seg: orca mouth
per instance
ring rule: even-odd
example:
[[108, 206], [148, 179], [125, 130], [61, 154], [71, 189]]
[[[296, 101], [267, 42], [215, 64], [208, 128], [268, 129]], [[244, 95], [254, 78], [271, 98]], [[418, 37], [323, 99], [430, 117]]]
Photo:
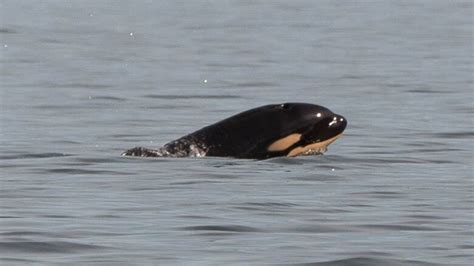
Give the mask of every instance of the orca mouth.
[[306, 156], [311, 155], [320, 155], [326, 152], [328, 146], [342, 136], [342, 133], [339, 134], [329, 139], [323, 141], [317, 142], [303, 146], [299, 146], [291, 150], [287, 155], [289, 157], [294, 157], [300, 155]]

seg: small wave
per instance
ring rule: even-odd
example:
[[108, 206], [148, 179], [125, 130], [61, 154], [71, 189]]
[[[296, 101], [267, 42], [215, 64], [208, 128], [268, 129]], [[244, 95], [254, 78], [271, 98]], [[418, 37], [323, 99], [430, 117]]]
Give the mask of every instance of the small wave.
[[50, 173], [69, 174], [81, 174], [85, 175], [94, 174], [107, 174], [120, 175], [124, 174], [124, 173], [116, 171], [104, 170], [96, 170], [86, 169], [66, 168], [57, 168], [53, 169], [49, 169], [45, 170], [45, 172]]
[[340, 75], [340, 79], [355, 80], [361, 80], [365, 78], [367, 78], [367, 76], [361, 75], [346, 74], [341, 76]]
[[[344, 157], [347, 159], [343, 162], [358, 163], [361, 165], [381, 165], [388, 164], [386, 165], [393, 164], [422, 164], [426, 163], [443, 164], [452, 164], [457, 162], [450, 160], [425, 159], [408, 157], [402, 158], [404, 159], [396, 158], [366, 158], [360, 159], [362, 158], [348, 157]], [[342, 160], [338, 160], [336, 161], [340, 161]]]
[[66, 215], [40, 215], [39, 217], [47, 218], [60, 219], [73, 219], [78, 217]]
[[34, 263], [38, 263], [38, 261], [27, 259], [13, 258], [1, 257], [0, 260], [0, 262], [5, 261], [3, 262], [18, 263], [22, 263], [22, 265], [30, 264]]
[[419, 214], [415, 215], [408, 215], [404, 217], [415, 219], [421, 219], [432, 220], [447, 219], [447, 217], [432, 215], [426, 215]]
[[434, 148], [419, 148], [421, 149], [416, 149], [408, 151], [405, 152], [408, 153], [440, 153], [451, 152], [455, 152], [462, 151], [462, 149], [454, 148], [440, 148], [442, 149]]
[[265, 162], [278, 164], [281, 165], [304, 165], [305, 162], [300, 159], [302, 158], [295, 157], [297, 158], [292, 158], [290, 159], [286, 157], [276, 157], [265, 160]]
[[269, 207], [292, 207], [299, 206], [298, 204], [288, 203], [270, 202], [249, 202], [244, 204], [254, 206]]
[[27, 231], [15, 231], [11, 232], [4, 232], [0, 233], [1, 236], [9, 237], [13, 236], [17, 237], [20, 236], [24, 237], [25, 236], [36, 236], [41, 235], [43, 236], [44, 234], [39, 232]]
[[85, 88], [92, 89], [109, 88], [113, 86], [111, 85], [100, 84], [86, 83], [67, 83], [65, 84], [53, 84], [54, 87], [67, 88]]
[[304, 225], [296, 226], [292, 228], [283, 229], [283, 231], [298, 233], [312, 234], [333, 233], [347, 232], [351, 232], [354, 230], [351, 230], [345, 226], [341, 226], [331, 225], [311, 224], [312, 225], [306, 224], [308, 225]]
[[257, 88], [268, 87], [274, 87], [278, 84], [270, 82], [243, 82], [241, 83], [235, 83], [234, 86], [237, 87], [253, 87]]
[[36, 153], [32, 154], [26, 154], [10, 155], [6, 155], [0, 156], [0, 160], [4, 160], [23, 159], [29, 159], [44, 158], [61, 157], [72, 156], [71, 154], [59, 153]]
[[436, 137], [440, 138], [455, 139], [470, 138], [474, 137], [474, 132], [444, 132], [442, 133], [434, 133], [433, 135]]
[[357, 227], [366, 228], [371, 230], [378, 229], [396, 231], [438, 231], [439, 229], [433, 227], [413, 225], [407, 225], [387, 224], [364, 224]]
[[0, 28], [0, 33], [5, 34], [13, 34], [18, 32], [12, 29], [6, 28]]
[[113, 134], [111, 135], [110, 136], [110, 137], [115, 138], [139, 138], [148, 136], [148, 134]]
[[338, 260], [334, 260], [325, 262], [303, 263], [299, 264], [292, 264], [290, 265], [303, 266], [361, 266], [377, 266], [381, 265], [400, 266], [435, 266], [441, 264], [436, 264], [427, 262], [411, 260], [401, 260], [382, 258], [358, 257], [353, 257], [355, 258], [350, 258]]
[[82, 144], [81, 142], [69, 140], [53, 140], [50, 142], [57, 144]]
[[355, 195], [359, 196], [361, 195], [365, 197], [370, 197], [378, 199], [392, 199], [403, 198], [404, 196], [404, 194], [399, 192], [389, 191], [371, 191], [367, 192], [359, 192], [351, 193], [351, 195]]
[[[30, 87], [53, 88], [67, 88], [76, 89], [80, 88], [91, 89], [101, 89], [110, 88], [113, 86], [111, 85], [104, 84], [86, 83], [65, 83], [45, 82], [41, 83], [28, 84], [28, 83], [23, 84], [19, 84], [19, 86], [24, 87]], [[29, 62], [31, 61], [27, 61], [25, 63]]]
[[[423, 133], [415, 134], [418, 136], [424, 139], [435, 139], [439, 138], [444, 139], [461, 139], [470, 138], [474, 137], [474, 132], [472, 131], [460, 131], [458, 132], [439, 132], [427, 133]], [[446, 143], [431, 142], [429, 143], [415, 143], [415, 145], [422, 146], [427, 146], [431, 144], [434, 145], [442, 145]]]
[[444, 91], [429, 89], [409, 89], [411, 90], [407, 90], [404, 92], [415, 93], [433, 94], [444, 94], [453, 93], [453, 91]]
[[67, 253], [81, 251], [81, 250], [100, 249], [104, 247], [94, 245], [60, 241], [41, 242], [37, 241], [19, 241], [17, 242], [0, 242], [0, 250], [9, 252], [11, 251], [24, 252], [31, 253], [29, 252], [40, 253]]
[[[245, 63], [241, 64], [233, 62], [231, 63], [215, 63], [211, 62], [206, 64], [207, 67], [222, 69], [223, 68], [233, 69], [244, 68], [255, 66], [258, 66], [258, 64], [251, 64]], [[221, 86], [226, 86], [228, 87], [233, 85], [226, 85], [218, 84]], [[263, 63], [265, 63], [261, 60], [258, 61]], [[235, 54], [239, 54], [238, 52]]]
[[466, 244], [464, 245], [459, 245], [458, 248], [463, 249], [474, 249], [474, 245]]
[[34, 106], [34, 108], [48, 110], [67, 110], [69, 107], [69, 109], [72, 107], [65, 105], [36, 105], [38, 106]]
[[181, 228], [182, 230], [191, 231], [213, 231], [232, 232], [261, 232], [261, 230], [252, 227], [237, 225], [204, 225], [202, 226], [190, 226]]
[[209, 216], [195, 215], [179, 215], [178, 217], [186, 219], [211, 219], [213, 218]]
[[[291, 177], [289, 179], [297, 181], [310, 182], [318, 181], [331, 182], [339, 182], [346, 179], [345, 177], [341, 176], [325, 174], [321, 174], [319, 173], [316, 175], [312, 174], [308, 175], [303, 175]], [[328, 169], [328, 171], [331, 171], [332, 169], [336, 170], [340, 169], [333, 166], [326, 166], [322, 165], [320, 169]]]
[[80, 157], [74, 158], [74, 161], [77, 162], [87, 164], [93, 164], [110, 163], [119, 162], [123, 161], [121, 157], [115, 157], [111, 156], [113, 157], [90, 157]]
[[235, 209], [242, 210], [250, 211], [265, 212], [271, 212], [272, 215], [277, 215], [278, 212], [284, 212], [293, 207], [296, 207], [300, 205], [289, 203], [267, 202], [249, 202], [247, 203], [240, 204], [234, 207]]
[[142, 96], [146, 98], [161, 99], [169, 99], [173, 100], [182, 99], [235, 99], [242, 98], [241, 96], [235, 95], [164, 95], [150, 94], [148, 95], [147, 95]]
[[28, 241], [29, 238], [41, 239], [54, 238], [66, 238], [69, 236], [68, 235], [55, 232], [35, 231], [7, 231], [9, 232], [4, 232], [0, 233], [0, 237], [3, 237], [4, 240], [9, 240], [12, 242], [17, 242], [22, 241], [20, 242]]
[[61, 40], [49, 38], [43, 38], [38, 41], [45, 43], [58, 44], [62, 44], [65, 43]]
[[127, 100], [125, 98], [110, 96], [92, 96], [87, 99], [92, 100], [101, 100], [116, 101], [120, 101], [122, 102]]
[[[171, 182], [168, 184], [172, 186], [174, 185], [183, 186], [187, 185], [204, 184], [210, 184], [223, 183], [217, 180], [209, 181], [211, 180], [198, 180], [196, 181], [183, 181], [175, 182]], [[139, 190], [147, 190], [147, 188], [139, 188]]]
[[196, 107], [192, 105], [174, 104], [159, 104], [161, 105], [149, 106], [141, 106], [138, 108], [142, 109], [149, 110], [170, 110], [177, 109], [181, 110], [190, 109], [195, 109]]

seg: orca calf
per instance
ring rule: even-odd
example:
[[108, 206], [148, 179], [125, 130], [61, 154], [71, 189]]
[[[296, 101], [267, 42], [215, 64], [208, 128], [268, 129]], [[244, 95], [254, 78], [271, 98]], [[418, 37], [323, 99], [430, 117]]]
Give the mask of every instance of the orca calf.
[[203, 128], [166, 144], [161, 148], [153, 149], [138, 147], [125, 151], [122, 156], [161, 157], [198, 157], [211, 156], [256, 159], [265, 159], [280, 156], [294, 157], [300, 155], [323, 154], [329, 145], [341, 136], [347, 124], [347, 120], [342, 116], [334, 113], [322, 106], [305, 103], [282, 103], [284, 104], [267, 105], [245, 111]]

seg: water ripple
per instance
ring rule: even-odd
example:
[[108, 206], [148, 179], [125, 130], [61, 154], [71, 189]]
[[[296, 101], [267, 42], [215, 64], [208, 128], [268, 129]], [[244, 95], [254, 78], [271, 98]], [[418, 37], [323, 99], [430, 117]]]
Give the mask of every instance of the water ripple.
[[380, 199], [395, 199], [402, 198], [404, 197], [404, 193], [391, 191], [372, 191], [368, 192], [357, 192], [351, 193], [351, 195], [358, 196], [365, 196]]
[[265, 208], [272, 207], [270, 208], [281, 207], [291, 207], [300, 206], [297, 204], [289, 203], [271, 202], [247, 202], [249, 203], [244, 203], [245, 205], [256, 206]]
[[61, 157], [72, 156], [72, 154], [58, 153], [26, 153], [28, 154], [9, 155], [4, 155], [0, 156], [0, 160], [4, 160], [23, 159], [29, 159], [44, 158]]
[[9, 28], [0, 28], [0, 33], [3, 34], [13, 34], [18, 32], [14, 30]]
[[232, 232], [262, 232], [262, 230], [253, 227], [238, 225], [203, 225], [201, 226], [194, 226], [182, 227], [181, 230], [192, 231], [213, 231]]
[[85, 250], [92, 250], [105, 248], [101, 246], [86, 244], [70, 242], [62, 241], [48, 241], [44, 242], [38, 241], [19, 241], [17, 242], [0, 242], [0, 250], [8, 252], [14, 252], [41, 253], [66, 253], [77, 252]]
[[433, 135], [434, 137], [450, 139], [456, 139], [469, 138], [473, 138], [474, 136], [474, 132], [470, 131], [469, 132], [465, 131], [467, 132], [450, 132], [434, 133]]
[[283, 230], [288, 232], [303, 233], [312, 234], [329, 233], [346, 232], [350, 232], [354, 230], [350, 230], [347, 226], [329, 225], [314, 224], [308, 225], [310, 224], [306, 225], [301, 225], [285, 229]]
[[444, 91], [429, 89], [412, 89], [404, 91], [406, 92], [413, 93], [430, 94], [445, 94], [454, 93], [454, 91]]
[[441, 264], [436, 264], [427, 262], [411, 260], [401, 260], [382, 258], [360, 257], [355, 257], [353, 258], [343, 259], [339, 260], [335, 260], [324, 262], [305, 263], [297, 264], [292, 264], [290, 265], [303, 266], [378, 266], [382, 265], [399, 266], [435, 266]]
[[272, 87], [278, 86], [277, 85], [277, 83], [269, 82], [240, 82], [242, 83], [237, 83], [233, 84], [233, 86], [238, 87], [245, 88], [243, 87], [255, 88]]
[[94, 174], [98, 175], [103, 174], [120, 175], [124, 174], [124, 173], [116, 171], [106, 170], [94, 170], [90, 169], [70, 168], [55, 168], [51, 169], [47, 169], [43, 171], [49, 173], [69, 174], [73, 174], [77, 175], [84, 174], [82, 175]]
[[242, 96], [234, 95], [220, 95], [222, 94], [216, 95], [163, 95], [153, 94], [143, 95], [144, 98], [163, 99], [169, 99], [173, 100], [184, 99], [238, 99], [243, 98]]
[[112, 96], [91, 96], [88, 98], [86, 99], [93, 100], [101, 100], [114, 101], [118, 101], [122, 102], [127, 100], [124, 98]]
[[437, 231], [441, 230], [434, 227], [424, 226], [405, 225], [395, 224], [365, 224], [363, 225], [359, 225], [358, 227], [362, 228], [366, 228], [372, 230], [379, 229], [393, 231]]

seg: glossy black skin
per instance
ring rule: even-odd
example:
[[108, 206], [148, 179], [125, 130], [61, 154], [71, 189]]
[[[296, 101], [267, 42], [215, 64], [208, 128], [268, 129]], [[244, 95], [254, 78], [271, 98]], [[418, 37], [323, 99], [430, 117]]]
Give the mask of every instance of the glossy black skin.
[[[206, 156], [212, 156], [259, 159], [263, 159], [280, 156], [286, 156], [293, 148], [330, 139], [342, 133], [347, 125], [346, 119], [339, 115], [333, 113], [325, 107], [304, 103], [283, 103], [285, 104], [268, 105], [248, 110], [201, 129], [165, 145], [166, 150], [173, 150], [186, 149], [189, 142], [206, 151]], [[268, 146], [277, 140], [295, 133], [302, 134], [301, 140], [284, 150], [272, 152], [268, 151]], [[337, 122], [329, 126], [335, 116]], [[322, 115], [317, 117], [318, 112]]]

